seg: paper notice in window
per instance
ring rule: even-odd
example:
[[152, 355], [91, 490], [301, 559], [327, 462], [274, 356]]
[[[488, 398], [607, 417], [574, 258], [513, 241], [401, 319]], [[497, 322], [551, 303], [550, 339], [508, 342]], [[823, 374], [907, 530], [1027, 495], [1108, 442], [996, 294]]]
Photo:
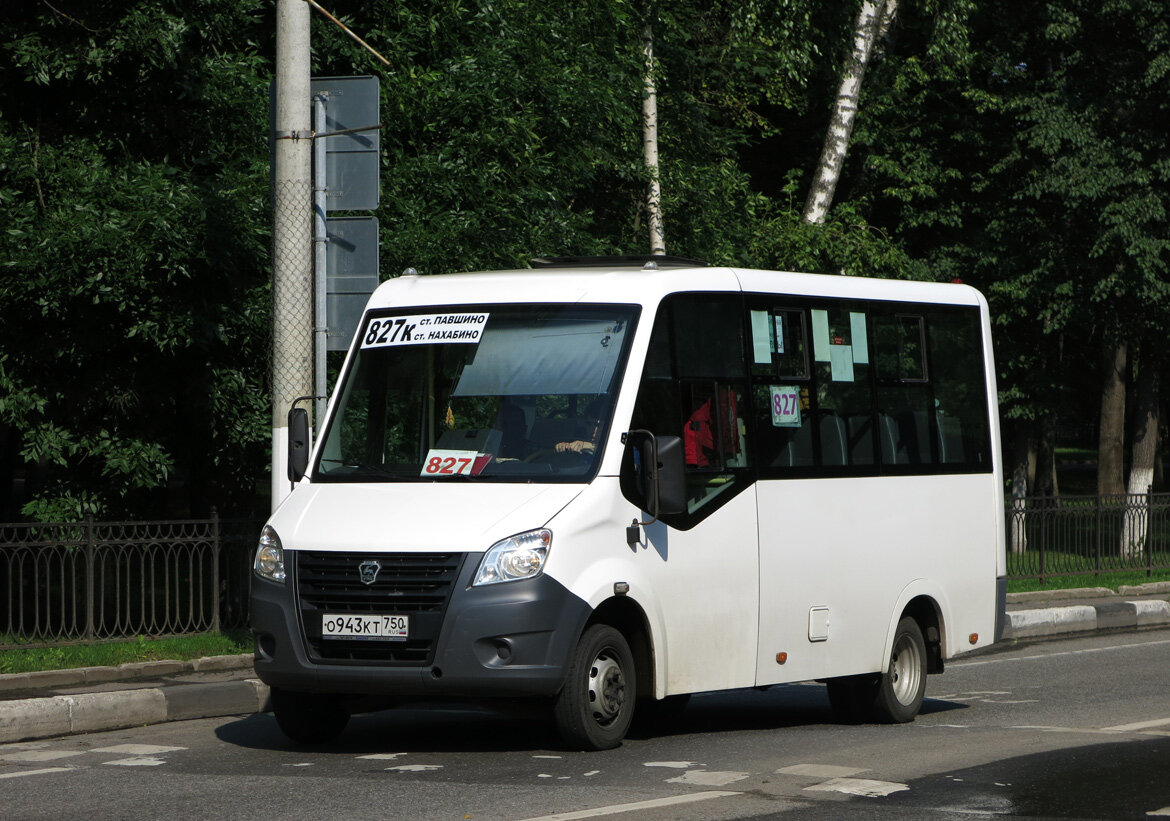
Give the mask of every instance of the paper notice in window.
[[433, 314], [398, 317], [371, 318], [362, 341], [362, 348], [425, 344], [464, 343], [476, 344], [480, 342], [489, 314], [485, 313], [470, 314]]
[[769, 315], [767, 311], [753, 311], [751, 313], [751, 326], [753, 357], [753, 364], [772, 364], [772, 346], [768, 319]]
[[851, 346], [843, 345], [830, 345], [831, 376], [833, 382], [854, 382], [854, 369], [853, 350]]
[[770, 386], [770, 398], [772, 423], [774, 427], [794, 427], [798, 429], [801, 425], [800, 390], [799, 386]]

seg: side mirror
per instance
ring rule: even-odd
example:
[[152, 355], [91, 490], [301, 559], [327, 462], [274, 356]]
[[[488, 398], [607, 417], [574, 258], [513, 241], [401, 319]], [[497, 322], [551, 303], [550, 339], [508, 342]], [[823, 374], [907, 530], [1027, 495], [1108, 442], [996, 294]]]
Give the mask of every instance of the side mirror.
[[625, 448], [620, 475], [620, 486], [625, 499], [652, 514], [649, 522], [635, 522], [627, 532], [628, 541], [632, 535], [635, 541], [637, 526], [653, 523], [663, 514], [682, 513], [686, 509], [685, 460], [683, 441], [678, 436], [657, 437], [647, 430], [632, 430], [625, 435]]
[[681, 513], [686, 511], [685, 457], [683, 440], [676, 436], [657, 437], [657, 461], [656, 472], [658, 508], [654, 515]]
[[308, 411], [304, 408], [293, 407], [288, 414], [288, 433], [287, 474], [290, 481], [295, 484], [304, 476], [307, 470], [310, 448], [310, 435]]

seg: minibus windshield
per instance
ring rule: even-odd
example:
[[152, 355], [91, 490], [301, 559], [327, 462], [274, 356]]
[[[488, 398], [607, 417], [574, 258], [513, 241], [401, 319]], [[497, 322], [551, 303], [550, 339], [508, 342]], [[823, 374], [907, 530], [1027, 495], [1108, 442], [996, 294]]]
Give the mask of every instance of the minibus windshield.
[[339, 396], [314, 473], [314, 480], [354, 482], [405, 481], [584, 481], [594, 474], [610, 424], [615, 397], [638, 312], [637, 306], [509, 305], [419, 308], [368, 315]]

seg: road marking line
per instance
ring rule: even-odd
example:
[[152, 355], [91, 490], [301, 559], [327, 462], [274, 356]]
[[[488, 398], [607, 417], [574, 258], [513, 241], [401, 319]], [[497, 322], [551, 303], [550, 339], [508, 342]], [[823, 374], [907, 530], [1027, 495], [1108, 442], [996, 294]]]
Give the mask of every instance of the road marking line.
[[106, 765], [131, 766], [160, 766], [166, 763], [163, 759], [147, 757], [134, 757], [136, 758], [121, 759], [103, 762]]
[[6, 779], [52, 773], [69, 771], [74, 768], [60, 767], [54, 767], [31, 770], [27, 770], [8, 773], [0, 774], [0, 779]]
[[698, 762], [684, 761], [652, 761], [650, 762], [644, 762], [642, 766], [649, 767], [676, 768], [677, 769], [686, 769], [702, 765]]
[[1028, 730], [1058, 733], [1089, 734], [1111, 734], [1104, 730], [1096, 728], [1072, 727], [1065, 727], [1038, 725], [1012, 725], [1007, 729]]
[[804, 788], [805, 791], [830, 791], [866, 797], [885, 797], [895, 792], [906, 791], [910, 789], [908, 785], [899, 783], [867, 779], [843, 778], [835, 778], [817, 785]]
[[1146, 815], [1149, 816], [1170, 816], [1170, 805], [1157, 810], [1147, 812]]
[[1098, 648], [1089, 648], [1077, 650], [1027, 656], [1004, 658], [993, 658], [982, 660], [976, 660], [953, 662], [948, 662], [947, 667], [967, 667], [1012, 662], [1049, 659], [1064, 656], [1099, 653], [1113, 651], [1157, 646], [1170, 644], [1170, 640], [1159, 640], [1155, 641]]
[[572, 821], [642, 810], [647, 810], [743, 794], [739, 792], [723, 791], [705, 791], [702, 792], [643, 801], [549, 815], [527, 819], [525, 821]]
[[867, 768], [856, 768], [832, 765], [812, 764], [799, 764], [775, 770], [775, 773], [780, 774], [825, 778], [844, 777], [850, 776], [867, 771]]
[[12, 763], [29, 763], [55, 760], [83, 755], [85, 751], [28, 750], [21, 752], [16, 752], [0, 755], [0, 761]]
[[117, 753], [138, 756], [154, 755], [171, 752], [187, 750], [187, 747], [162, 746], [142, 744], [124, 744], [101, 748], [93, 748], [88, 752], [103, 753]]
[[721, 771], [692, 770], [685, 773], [681, 776], [675, 778], [667, 779], [667, 783], [673, 783], [704, 786], [722, 786], [748, 778], [751, 773], [743, 772]]
[[48, 742], [23, 742], [19, 743], [14, 743], [0, 744], [0, 752], [5, 752], [11, 750], [30, 750], [47, 748], [51, 744]]
[[385, 771], [408, 772], [423, 772], [439, 770], [443, 768], [443, 765], [423, 764], [409, 764], [385, 768]]
[[1127, 724], [1102, 728], [1103, 731], [1112, 732], [1129, 732], [1138, 731], [1151, 728], [1164, 726], [1170, 724], [1170, 718], [1165, 718]]

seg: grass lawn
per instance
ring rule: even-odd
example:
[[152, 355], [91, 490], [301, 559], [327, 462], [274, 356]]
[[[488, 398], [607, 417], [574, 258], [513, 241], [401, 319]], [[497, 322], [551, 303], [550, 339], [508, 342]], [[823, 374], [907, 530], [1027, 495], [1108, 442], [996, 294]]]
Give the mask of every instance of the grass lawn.
[[1152, 576], [1143, 571], [1108, 572], [1097, 574], [1053, 576], [1046, 577], [1043, 583], [1036, 579], [1008, 579], [1007, 592], [1049, 591], [1093, 587], [1103, 587], [1116, 591], [1121, 586], [1170, 581], [1170, 569], [1153, 570]]
[[226, 633], [211, 633], [171, 638], [151, 639], [141, 636], [134, 640], [48, 647], [32, 647], [0, 650], [0, 674], [55, 670], [97, 666], [112, 666], [126, 663], [161, 660], [188, 660], [209, 656], [251, 653], [253, 648], [251, 633], [245, 630]]

